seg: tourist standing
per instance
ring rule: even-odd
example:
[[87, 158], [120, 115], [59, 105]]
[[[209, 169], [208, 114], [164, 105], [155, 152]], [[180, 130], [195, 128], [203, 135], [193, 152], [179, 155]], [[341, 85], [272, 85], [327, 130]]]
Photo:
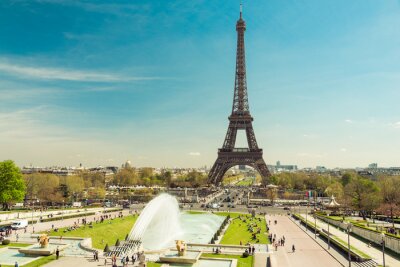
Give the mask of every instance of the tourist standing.
[[19, 267], [18, 261], [17, 263], [16, 261], [14, 266], [16, 267]]
[[59, 249], [57, 245], [56, 254], [56, 258], [58, 261], [59, 257]]
[[294, 254], [295, 250], [295, 245], [293, 243], [292, 247], [292, 251]]

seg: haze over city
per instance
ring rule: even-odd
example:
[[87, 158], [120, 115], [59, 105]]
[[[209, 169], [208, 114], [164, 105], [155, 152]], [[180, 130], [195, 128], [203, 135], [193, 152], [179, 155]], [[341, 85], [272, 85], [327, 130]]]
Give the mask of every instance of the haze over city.
[[[232, 104], [236, 45], [235, 25], [238, 15], [238, 1], [122, 1], [110, 4], [105, 1], [71, 1], [42, 0], [38, 1], [0, 1], [0, 148], [0, 160], [12, 159], [19, 165], [119, 165], [129, 159], [136, 166], [199, 166], [212, 164], [225, 136]], [[277, 160], [302, 167], [321, 165], [329, 167], [349, 167], [364, 166], [376, 161], [381, 166], [398, 166], [398, 152], [400, 147], [399, 66], [400, 32], [399, 1], [276, 1], [245, 1], [243, 14], [248, 27], [246, 34], [246, 56], [250, 109], [255, 119], [253, 123], [258, 143], [263, 148], [266, 164], [274, 164]]]

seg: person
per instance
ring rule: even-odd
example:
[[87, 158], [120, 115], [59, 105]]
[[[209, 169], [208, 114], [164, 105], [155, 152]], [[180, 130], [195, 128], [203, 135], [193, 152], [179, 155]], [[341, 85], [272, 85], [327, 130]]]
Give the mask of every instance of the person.
[[126, 261], [126, 265], [130, 264], [129, 263], [129, 258], [130, 257], [126, 256], [126, 260], [124, 261]]
[[18, 261], [17, 263], [16, 261], [14, 266], [16, 267], [19, 267]]
[[59, 257], [59, 249], [57, 245], [56, 254], [56, 258], [58, 261]]
[[292, 247], [292, 251], [294, 254], [295, 250], [295, 245], [293, 243]]
[[108, 265], [107, 264], [107, 258], [105, 256], [104, 261], [104, 266]]

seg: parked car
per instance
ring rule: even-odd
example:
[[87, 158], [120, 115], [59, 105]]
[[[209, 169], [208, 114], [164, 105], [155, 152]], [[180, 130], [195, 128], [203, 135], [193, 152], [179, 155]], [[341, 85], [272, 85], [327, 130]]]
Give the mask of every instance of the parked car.
[[22, 229], [23, 229], [28, 226], [28, 220], [18, 220], [20, 221], [16, 221], [11, 224], [11, 229], [15, 230]]
[[9, 226], [3, 226], [1, 227], [0, 228], [0, 232], [5, 232], [10, 229], [12, 228]]

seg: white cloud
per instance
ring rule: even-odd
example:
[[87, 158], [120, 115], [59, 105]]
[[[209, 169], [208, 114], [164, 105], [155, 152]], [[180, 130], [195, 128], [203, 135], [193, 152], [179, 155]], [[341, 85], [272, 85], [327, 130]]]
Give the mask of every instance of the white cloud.
[[190, 152], [189, 155], [192, 156], [200, 156], [201, 155], [200, 152]]
[[340, 151], [343, 152], [347, 152], [347, 149], [345, 148], [341, 148]]
[[103, 73], [97, 72], [90, 72], [82, 70], [75, 70], [59, 68], [48, 68], [37, 66], [23, 66], [2, 61], [0, 61], [0, 71], [19, 78], [26, 78], [48, 80], [56, 80], [77, 81], [100, 82], [123, 82], [128, 81], [149, 80], [153, 80], [160, 79], [157, 77], [127, 77], [114, 74]]
[[346, 123], [350, 123], [350, 124], [354, 122], [350, 119], [346, 119], [345, 121]]
[[400, 129], [400, 121], [398, 122], [396, 122], [391, 124], [393, 128], [398, 129]]

